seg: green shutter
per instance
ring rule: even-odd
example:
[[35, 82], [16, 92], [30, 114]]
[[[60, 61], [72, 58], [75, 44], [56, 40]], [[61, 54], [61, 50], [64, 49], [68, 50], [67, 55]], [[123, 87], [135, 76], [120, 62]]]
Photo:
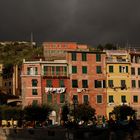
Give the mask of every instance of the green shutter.
[[88, 95], [84, 95], [83, 99], [84, 97], [84, 103], [87, 104], [88, 102]]
[[32, 89], [32, 95], [38, 95], [37, 90], [38, 89]]
[[38, 81], [36, 79], [32, 79], [32, 85], [33, 87], [37, 87], [37, 85]]
[[126, 96], [121, 96], [121, 100], [124, 104], [126, 101]]
[[96, 69], [96, 73], [99, 74], [101, 73], [101, 66], [97, 66]]
[[96, 62], [100, 62], [101, 60], [101, 54], [96, 54]]
[[64, 80], [62, 79], [60, 80], [59, 81], [59, 85], [60, 87], [64, 87]]
[[60, 103], [64, 103], [65, 99], [65, 94], [61, 93], [60, 96]]
[[56, 66], [56, 75], [59, 75], [60, 73], [60, 66]]
[[50, 103], [52, 102], [52, 94], [48, 94], [47, 97], [47, 102]]
[[133, 96], [133, 102], [137, 103], [138, 101], [138, 96]]
[[110, 95], [109, 98], [109, 103], [110, 103], [114, 102], [113, 95]]
[[55, 75], [55, 68], [56, 67], [52, 66], [52, 75]]
[[97, 95], [97, 103], [102, 103], [102, 96], [101, 95]]
[[63, 67], [63, 71], [65, 76], [67, 75], [67, 67]]
[[119, 71], [121, 74], [121, 66], [119, 66]]
[[87, 54], [86, 53], [82, 53], [82, 61], [87, 61]]
[[74, 52], [72, 52], [71, 56], [72, 54], [72, 61], [76, 61], [76, 53]]
[[77, 66], [72, 66], [72, 73], [77, 73]]
[[112, 73], [113, 73], [113, 66], [109, 66], [109, 72]]
[[44, 70], [43, 74], [46, 75], [47, 75], [48, 67], [49, 66], [44, 66]]
[[83, 74], [87, 74], [87, 66], [82, 66], [82, 72]]
[[52, 80], [46, 80], [46, 87], [52, 87]]
[[128, 73], [128, 66], [126, 66], [126, 73]]

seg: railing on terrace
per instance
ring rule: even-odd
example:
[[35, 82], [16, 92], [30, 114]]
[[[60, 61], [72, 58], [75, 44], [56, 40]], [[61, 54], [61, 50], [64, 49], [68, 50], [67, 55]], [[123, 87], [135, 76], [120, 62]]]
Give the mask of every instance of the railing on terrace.
[[122, 61], [122, 63], [126, 62], [127, 63], [131, 61], [128, 59], [113, 59], [107, 58], [107, 62], [115, 62], [113, 63], [117, 62], [121, 63]]

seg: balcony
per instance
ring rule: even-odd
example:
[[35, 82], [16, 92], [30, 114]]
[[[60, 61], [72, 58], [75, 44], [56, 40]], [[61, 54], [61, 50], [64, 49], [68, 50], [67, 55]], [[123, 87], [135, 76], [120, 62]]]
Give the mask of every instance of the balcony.
[[66, 73], [60, 73], [56, 74], [48, 73], [44, 73], [42, 74], [45, 79], [45, 77], [49, 78], [47, 77], [52, 78], [60, 78], [60, 77], [64, 78], [68, 78], [70, 76]]
[[118, 58], [115, 59], [109, 58], [105, 59], [107, 60], [107, 63], [129, 63], [131, 61], [128, 59], [124, 59], [120, 58], [116, 59]]

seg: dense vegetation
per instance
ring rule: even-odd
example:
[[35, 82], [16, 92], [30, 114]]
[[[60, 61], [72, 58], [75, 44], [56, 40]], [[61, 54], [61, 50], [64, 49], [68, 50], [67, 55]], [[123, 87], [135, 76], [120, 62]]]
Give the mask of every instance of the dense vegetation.
[[32, 59], [37, 57], [41, 57], [43, 53], [42, 48], [41, 46], [37, 45], [32, 45], [29, 43], [25, 43], [11, 42], [13, 43], [4, 44], [0, 44], [0, 63], [3, 63], [6, 67], [10, 65], [21, 64], [24, 58], [27, 59]]

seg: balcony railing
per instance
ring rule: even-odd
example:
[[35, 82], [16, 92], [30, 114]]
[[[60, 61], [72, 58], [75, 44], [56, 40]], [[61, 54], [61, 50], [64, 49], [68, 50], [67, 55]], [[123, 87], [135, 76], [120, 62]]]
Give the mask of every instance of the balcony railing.
[[126, 62], [127, 63], [131, 61], [128, 59], [113, 59], [107, 58], [107, 62], [112, 62], [117, 63], [115, 62], [119, 63], [123, 63]]

